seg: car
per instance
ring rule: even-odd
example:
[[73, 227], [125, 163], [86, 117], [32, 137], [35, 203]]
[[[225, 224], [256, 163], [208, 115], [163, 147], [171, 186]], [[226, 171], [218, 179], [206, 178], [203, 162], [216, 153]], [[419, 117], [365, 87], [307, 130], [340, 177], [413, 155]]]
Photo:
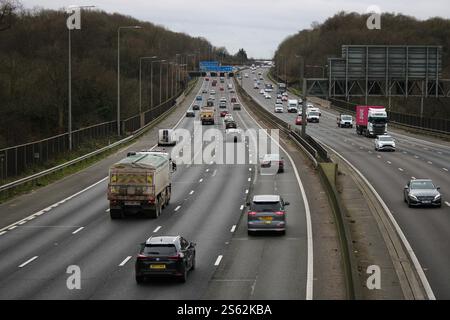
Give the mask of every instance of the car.
[[199, 104], [195, 104], [192, 106], [192, 110], [200, 110], [200, 105]]
[[230, 129], [226, 129], [225, 132], [226, 142], [231, 141], [235, 143], [242, 141], [242, 133], [240, 129], [234, 128], [228, 128]]
[[203, 94], [207, 94], [208, 92], [208, 90], [207, 89], [203, 89], [202, 92]]
[[282, 104], [282, 100], [277, 98], [276, 100], [276, 104]]
[[266, 154], [261, 158], [260, 163], [261, 170], [262, 169], [267, 168], [271, 168], [276, 166], [278, 168], [277, 173], [285, 172], [284, 171], [284, 158], [282, 157], [278, 154]]
[[237, 98], [236, 97], [232, 97], [230, 100], [231, 103], [236, 103], [237, 102]]
[[229, 111], [227, 110], [221, 110], [220, 113], [220, 117], [225, 117], [228, 113], [229, 115]]
[[283, 105], [278, 103], [276, 104], [275, 105], [274, 112], [277, 113], [283, 113], [284, 111]]
[[256, 81], [258, 80], [255, 76], [253, 80]]
[[139, 284], [143, 283], [147, 278], [159, 276], [176, 276], [184, 283], [187, 279], [188, 270], [195, 270], [196, 244], [188, 241], [183, 237], [178, 235], [176, 236], [153, 236], [147, 239], [146, 242], [141, 244], [141, 248], [137, 256], [135, 266], [135, 280]]
[[197, 96], [196, 97], [196, 101], [202, 101], [202, 99], [203, 99], [201, 95]]
[[283, 102], [288, 101], [288, 99], [289, 99], [287, 95], [283, 95], [281, 99]]
[[227, 106], [227, 105], [226, 101], [220, 101], [219, 104], [219, 108], [226, 108]]
[[248, 208], [247, 215], [247, 226], [248, 234], [251, 235], [255, 232], [260, 231], [276, 231], [285, 234], [286, 230], [286, 211], [285, 207], [289, 205], [289, 202], [284, 201], [280, 195], [254, 195], [252, 201], [247, 203]]
[[265, 94], [265, 90], [263, 89], [261, 89], [259, 93], [261, 94]]
[[302, 117], [301, 115], [297, 115], [295, 122], [296, 125], [300, 125], [304, 124], [302, 122]]
[[259, 89], [259, 85], [256, 83], [254, 83], [254, 87], [252, 88], [256, 89]]
[[283, 92], [282, 95], [283, 96], [288, 97], [288, 93], [287, 92]]
[[394, 139], [389, 135], [380, 135], [375, 138], [374, 143], [375, 147], [374, 147], [376, 151], [381, 151], [386, 150], [391, 151], [395, 151], [396, 147], [396, 145]]
[[241, 104], [239, 103], [234, 103], [232, 109], [235, 110], [241, 110]]
[[159, 129], [158, 134], [158, 146], [168, 145], [172, 145], [172, 146], [176, 145], [177, 139], [176, 131], [173, 129]]
[[210, 80], [207, 76], [205, 79], [205, 81], [209, 81]]
[[228, 121], [234, 121], [233, 118], [233, 116], [232, 115], [228, 113], [228, 114], [224, 116], [224, 120], [225, 122]]
[[225, 129], [233, 129], [231, 128], [236, 129], [237, 127], [237, 125], [235, 121], [233, 120], [225, 120]]
[[211, 91], [210, 89], [210, 95], [212, 96], [216, 94], [216, 92], [213, 88]]
[[418, 206], [429, 206], [442, 207], [442, 197], [439, 186], [435, 186], [431, 179], [411, 179], [408, 183], [404, 188], [404, 200], [408, 205], [409, 207]]
[[249, 76], [248, 73], [245, 73], [244, 76], [246, 78], [250, 77]]
[[195, 112], [191, 109], [190, 109], [186, 111], [186, 117], [195, 117]]
[[224, 87], [220, 87], [220, 89], [219, 87], [220, 91], [224, 91]]
[[215, 96], [214, 95], [210, 95], [208, 99], [209, 100], [215, 101]]
[[227, 98], [223, 96], [222, 96], [219, 101], [221, 102], [225, 102], [226, 103], [227, 102]]
[[277, 99], [282, 99], [282, 95], [281, 94], [277, 94]]
[[340, 114], [337, 118], [337, 124], [339, 128], [346, 127], [353, 128], [353, 118], [351, 115], [345, 114]]
[[271, 95], [267, 93], [264, 95], [265, 99], [271, 99]]
[[235, 89], [233, 88], [229, 90], [229, 93], [235, 93]]
[[314, 122], [319, 123], [319, 121], [320, 123], [319, 112], [315, 111], [311, 111], [307, 113], [307, 122]]

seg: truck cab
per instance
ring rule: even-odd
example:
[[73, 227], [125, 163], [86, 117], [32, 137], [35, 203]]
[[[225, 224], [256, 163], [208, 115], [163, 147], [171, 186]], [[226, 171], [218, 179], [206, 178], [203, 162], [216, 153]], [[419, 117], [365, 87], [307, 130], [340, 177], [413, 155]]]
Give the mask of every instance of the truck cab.
[[383, 135], [387, 133], [387, 122], [388, 122], [386, 109], [382, 106], [356, 106], [356, 130], [358, 135], [364, 135], [368, 137]]
[[292, 100], [288, 100], [288, 105], [287, 110], [288, 112], [292, 112], [297, 113], [298, 111], [298, 100], [296, 99], [290, 99]]

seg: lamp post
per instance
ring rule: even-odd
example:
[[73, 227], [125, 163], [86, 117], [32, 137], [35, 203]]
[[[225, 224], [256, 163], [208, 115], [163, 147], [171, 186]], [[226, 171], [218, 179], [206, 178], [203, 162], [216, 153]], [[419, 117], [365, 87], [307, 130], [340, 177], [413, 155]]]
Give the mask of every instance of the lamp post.
[[160, 86], [159, 95], [159, 105], [161, 105], [162, 101], [162, 69], [163, 63], [167, 60], [161, 60], [160, 63], [160, 69], [159, 67], [160, 73], [160, 78], [159, 82]]
[[142, 27], [138, 26], [120, 26], [122, 27], [118, 27], [117, 44], [118, 45], [117, 50], [117, 131], [119, 137], [121, 133], [120, 127], [120, 30], [123, 29], [142, 29]]
[[153, 91], [153, 63], [160, 63], [165, 61], [167, 60], [153, 60], [155, 61], [151, 61], [151, 70], [150, 83], [151, 97], [150, 114], [151, 115], [152, 115], [152, 111], [154, 106]]
[[158, 57], [156, 56], [150, 56], [148, 57], [140, 57], [139, 60], [139, 114], [143, 113], [142, 112], [142, 60], [149, 59], [155, 59]]
[[307, 106], [306, 97], [306, 89], [307, 91], [306, 81], [304, 77], [304, 60], [303, 56], [299, 55], [295, 55], [296, 58], [300, 58], [301, 59], [300, 78], [300, 86], [302, 89], [302, 117], [302, 131], [301, 131], [303, 138], [306, 134], [306, 104]]
[[[71, 77], [72, 79], [71, 52], [71, 32], [72, 28], [77, 28], [77, 27], [68, 23], [70, 22], [68, 20], [66, 24], [68, 28], [68, 126], [69, 148], [70, 152], [73, 146], [72, 145], [72, 87], [71, 89], [72, 84]], [[83, 8], [92, 8], [96, 6], [92, 5], [70, 5], [67, 11], [71, 10], [70, 11]], [[78, 28], [82, 28], [79, 24]]]

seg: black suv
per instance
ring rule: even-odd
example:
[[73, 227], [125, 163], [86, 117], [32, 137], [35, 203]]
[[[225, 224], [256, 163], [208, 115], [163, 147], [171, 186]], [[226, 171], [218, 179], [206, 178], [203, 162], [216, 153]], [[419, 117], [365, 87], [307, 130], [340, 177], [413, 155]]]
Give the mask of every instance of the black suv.
[[186, 282], [188, 270], [195, 270], [195, 257], [196, 253], [195, 248], [196, 244], [187, 240], [180, 236], [158, 236], [156, 237], [150, 237], [146, 242], [141, 244], [141, 249], [137, 257], [135, 266], [136, 282], [139, 284], [145, 281], [147, 277], [160, 276], [177, 276], [182, 282]]

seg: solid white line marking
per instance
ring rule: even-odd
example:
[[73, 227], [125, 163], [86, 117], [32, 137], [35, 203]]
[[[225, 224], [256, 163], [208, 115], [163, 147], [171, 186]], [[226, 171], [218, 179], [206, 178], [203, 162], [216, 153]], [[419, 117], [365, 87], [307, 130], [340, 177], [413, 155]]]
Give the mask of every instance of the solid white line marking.
[[194, 191], [195, 190], [190, 191], [189, 195], [191, 195], [195, 192]]
[[81, 227], [79, 228], [72, 233], [72, 234], [76, 234], [85, 228], [83, 227]]
[[[313, 279], [314, 281], [313, 273], [314, 269], [313, 248], [313, 240], [312, 225], [311, 214], [308, 199], [302, 182], [299, 175], [298, 171], [292, 158], [288, 152], [274, 140], [272, 136], [266, 135], [279, 146], [281, 150], [285, 152], [289, 159], [294, 170], [295, 175], [301, 192], [302, 197], [304, 200], [304, 204], [306, 216], [307, 240], [307, 267], [306, 296], [306, 300], [313, 300]], [[263, 129], [261, 125], [253, 118], [245, 107], [244, 110], [253, 121], [262, 129]]]
[[176, 212], [182, 207], [180, 205], [176, 207], [174, 211]]
[[7, 233], [7, 231], [2, 231], [1, 233], [0, 231], [0, 236]]
[[129, 256], [123, 260], [119, 265], [119, 267], [123, 267], [132, 257], [133, 256]]
[[[108, 179], [108, 177], [105, 177], [99, 181], [74, 194], [71, 196], [64, 199], [62, 200], [69, 200], [81, 194], [94, 187]], [[29, 220], [33, 219], [37, 216], [39, 216], [48, 211], [51, 210], [51, 206], [50, 206], [36, 213], [34, 213], [28, 217], [21, 220]], [[12, 224], [1, 229], [0, 230], [1, 231], [9, 229], [12, 226], [18, 223], [16, 222]]]
[[21, 268], [25, 266], [33, 261], [38, 258], [38, 256], [34, 256], [34, 257], [28, 260], [20, 265], [19, 264], [19, 268]]
[[233, 225], [230, 231], [231, 233], [235, 233], [234, 232], [236, 228], [236, 225]]
[[11, 231], [17, 228], [17, 226], [13, 226], [8, 229], [10, 231]]
[[162, 227], [163, 226], [158, 226], [158, 227], [154, 229], [153, 233], [155, 233], [159, 231]]
[[245, 205], [241, 205], [240, 208], [240, 210], [243, 210], [244, 206]]
[[28, 222], [25, 220], [19, 223], [18, 224], [18, 225], [22, 225]]
[[222, 255], [219, 255], [214, 264], [216, 266], [218, 266], [220, 263], [223, 257]]

